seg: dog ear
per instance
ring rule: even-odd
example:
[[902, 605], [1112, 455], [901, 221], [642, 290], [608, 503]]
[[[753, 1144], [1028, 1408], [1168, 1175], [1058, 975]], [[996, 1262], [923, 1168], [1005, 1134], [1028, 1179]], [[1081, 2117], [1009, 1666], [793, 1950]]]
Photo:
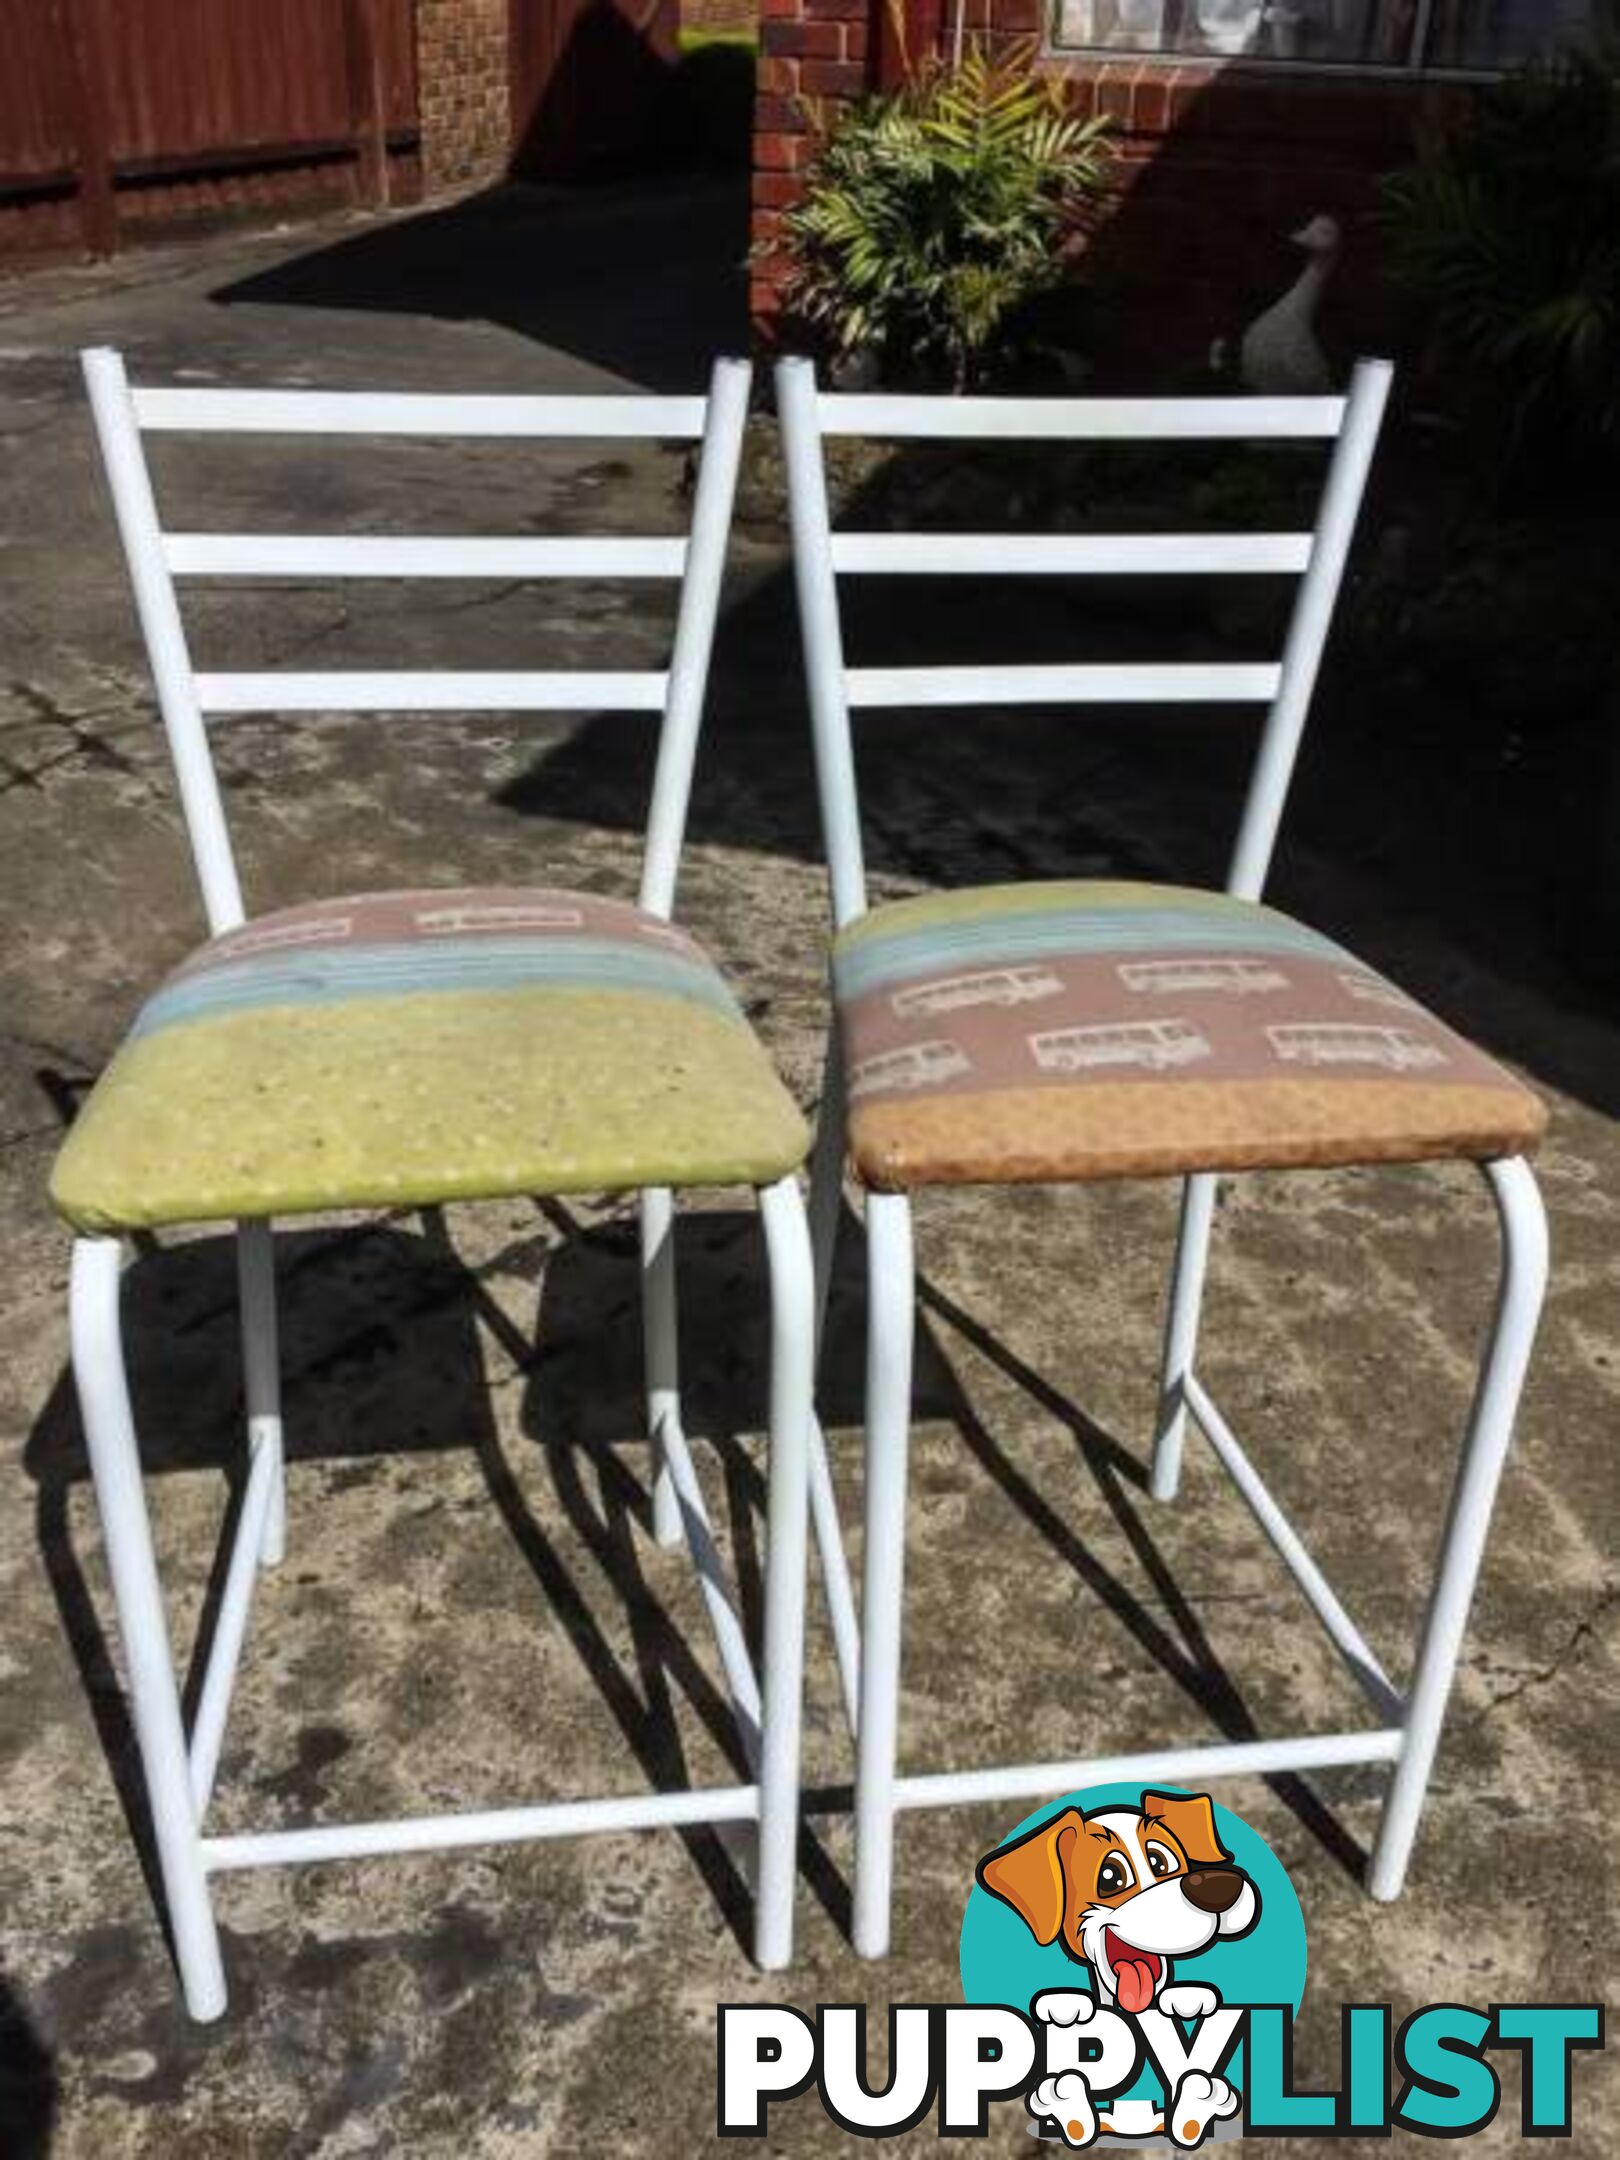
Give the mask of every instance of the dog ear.
[[1053, 1819], [983, 1858], [976, 1869], [977, 1880], [990, 1894], [1010, 1905], [1023, 1919], [1041, 1947], [1051, 1944], [1060, 1933], [1067, 1901], [1063, 1860], [1085, 1818], [1071, 1807]]
[[1160, 1822], [1174, 1836], [1192, 1865], [1211, 1865], [1229, 1861], [1231, 1856], [1221, 1845], [1216, 1831], [1211, 1800], [1205, 1793], [1185, 1796], [1145, 1790], [1142, 1797], [1142, 1813], [1149, 1822]]

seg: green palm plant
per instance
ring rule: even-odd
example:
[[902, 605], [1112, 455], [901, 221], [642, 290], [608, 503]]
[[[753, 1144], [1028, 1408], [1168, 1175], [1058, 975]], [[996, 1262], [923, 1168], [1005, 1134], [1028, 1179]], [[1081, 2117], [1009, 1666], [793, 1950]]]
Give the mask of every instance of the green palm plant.
[[933, 65], [897, 92], [860, 102], [832, 130], [810, 170], [805, 197], [783, 220], [790, 263], [787, 298], [799, 316], [825, 334], [841, 355], [870, 351], [881, 361], [942, 365], [958, 390], [974, 382], [1014, 309], [1063, 276], [1062, 247], [1079, 214], [1105, 187], [1109, 162], [1106, 119], [1080, 120], [1065, 110], [1060, 86], [1034, 71], [1032, 48], [1021, 47], [995, 57], [975, 45], [955, 67]]

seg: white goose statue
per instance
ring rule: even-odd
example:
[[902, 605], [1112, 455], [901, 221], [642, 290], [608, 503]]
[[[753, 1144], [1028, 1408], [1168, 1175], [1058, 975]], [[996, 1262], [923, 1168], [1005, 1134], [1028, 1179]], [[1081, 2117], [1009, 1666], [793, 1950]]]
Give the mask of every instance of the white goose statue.
[[1321, 395], [1336, 388], [1333, 372], [1315, 333], [1315, 320], [1323, 293], [1337, 261], [1342, 239], [1340, 224], [1331, 215], [1319, 214], [1291, 238], [1309, 256], [1306, 266], [1289, 290], [1249, 326], [1240, 343], [1238, 373], [1245, 389], [1269, 395]]

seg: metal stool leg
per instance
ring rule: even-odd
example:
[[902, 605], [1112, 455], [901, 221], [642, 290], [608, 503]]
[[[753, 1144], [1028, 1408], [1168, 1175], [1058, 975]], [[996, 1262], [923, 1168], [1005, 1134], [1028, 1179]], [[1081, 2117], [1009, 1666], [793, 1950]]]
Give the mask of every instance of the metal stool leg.
[[867, 1203], [870, 1273], [866, 1399], [865, 1536], [856, 1794], [856, 1872], [853, 1933], [857, 1953], [868, 1958], [885, 1955], [889, 1946], [909, 1431], [915, 1318], [915, 1290], [910, 1202], [904, 1195], [872, 1194]]
[[843, 1061], [836, 1022], [829, 1032], [810, 1171], [809, 1222], [815, 1268], [817, 1348], [823, 1337], [843, 1201], [843, 1185], [846, 1149]]
[[797, 1865], [808, 1510], [808, 1450], [814, 1366], [814, 1278], [809, 1236], [797, 1181], [790, 1177], [760, 1193], [771, 1279], [772, 1317], [766, 1573], [759, 1778], [760, 1802], [755, 1955], [764, 1970], [785, 1968], [792, 1953], [794, 1887]]
[[[843, 1061], [836, 1022], [829, 1033], [810, 1176], [808, 1212], [815, 1272], [815, 1342], [818, 1374], [843, 1204], [846, 1149]], [[812, 1420], [810, 1443], [810, 1506], [846, 1714], [852, 1733], [857, 1725], [860, 1647], [860, 1631], [824, 1435], [818, 1417]]]
[[684, 1536], [680, 1505], [662, 1436], [666, 1418], [679, 1424], [678, 1343], [673, 1192], [667, 1188], [652, 1188], [641, 1194], [642, 1315], [648, 1428], [654, 1451], [653, 1530], [657, 1544], [666, 1549], [681, 1545]]
[[1503, 1265], [1495, 1313], [1470, 1418], [1408, 1704], [1404, 1738], [1391, 1783], [1367, 1880], [1371, 1894], [1382, 1901], [1397, 1898], [1405, 1879], [1523, 1385], [1537, 1329], [1548, 1273], [1548, 1238], [1545, 1212], [1534, 1175], [1524, 1159], [1510, 1159], [1483, 1166], [1497, 1204], [1503, 1241]]
[[144, 1772], [175, 1950], [187, 2008], [196, 2020], [213, 2020], [226, 2009], [225, 1982], [189, 1783], [188, 1764], [171, 1649], [156, 1569], [123, 1358], [119, 1317], [120, 1247], [114, 1239], [79, 1239], [74, 1246], [70, 1283], [70, 1323], [73, 1365], [127, 1666], [134, 1724]]
[[261, 1448], [273, 1455], [272, 1494], [266, 1518], [260, 1558], [265, 1567], [275, 1566], [284, 1559], [286, 1531], [284, 1446], [281, 1404], [272, 1225], [265, 1220], [246, 1220], [238, 1225], [237, 1257], [250, 1463]]
[[1186, 1425], [1185, 1382], [1193, 1368], [1218, 1182], [1216, 1175], [1199, 1173], [1185, 1179], [1162, 1357], [1159, 1420], [1152, 1459], [1151, 1490], [1154, 1499], [1166, 1501], [1176, 1497]]

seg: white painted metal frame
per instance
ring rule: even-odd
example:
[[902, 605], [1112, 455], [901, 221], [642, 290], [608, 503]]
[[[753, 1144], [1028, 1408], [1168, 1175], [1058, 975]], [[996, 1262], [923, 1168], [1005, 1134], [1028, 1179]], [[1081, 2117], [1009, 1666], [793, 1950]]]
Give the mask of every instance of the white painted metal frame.
[[[1257, 900], [1267, 873], [1390, 387], [1387, 363], [1361, 363], [1345, 399], [1009, 400], [821, 395], [807, 362], [786, 360], [777, 369], [798, 591], [835, 926], [843, 927], [868, 909], [849, 713], [862, 706], [1251, 699], [1268, 707], [1226, 888]], [[864, 1569], [857, 1655], [842, 1660], [857, 1746], [855, 1945], [869, 1957], [888, 1950], [895, 1818], [900, 1809], [1041, 1796], [1111, 1780], [1196, 1781], [1379, 1761], [1393, 1769], [1367, 1881], [1375, 1898], [1396, 1898], [1406, 1874], [1543, 1298], [1547, 1269], [1546, 1220], [1531, 1168], [1515, 1158], [1481, 1165], [1497, 1209], [1503, 1252], [1501, 1281], [1409, 1690], [1399, 1692], [1288, 1521], [1196, 1373], [1193, 1362], [1218, 1180], [1211, 1174], [1186, 1178], [1169, 1298], [1151, 1486], [1155, 1499], [1174, 1498], [1187, 1420], [1198, 1426], [1369, 1700], [1376, 1724], [1357, 1731], [1163, 1748], [1142, 1754], [901, 1775], [897, 1758], [908, 1440], [916, 1305], [911, 1202], [905, 1194], [864, 1194], [869, 1274]], [[829, 520], [822, 438], [849, 433], [886, 439], [1157, 440], [1319, 439], [1333, 445], [1326, 487], [1313, 533], [1259, 536], [997, 537], [834, 533]], [[1292, 571], [1302, 579], [1280, 665], [853, 669], [844, 664], [837, 585], [838, 574], [1170, 572]], [[837, 1029], [829, 1046], [810, 1202], [819, 1301], [826, 1300], [847, 1154]], [[834, 1615], [852, 1633], [853, 1610]]]
[[[247, 919], [204, 717], [247, 710], [646, 709], [662, 718], [640, 893], [641, 906], [668, 919], [673, 907], [751, 379], [746, 362], [719, 361], [706, 398], [478, 397], [130, 388], [116, 351], [86, 352], [85, 377], [212, 935]], [[218, 2017], [227, 1999], [211, 1896], [212, 1877], [230, 1869], [668, 1825], [757, 1823], [755, 1952], [762, 1967], [785, 1966], [792, 1946], [814, 1318], [811, 1250], [798, 1182], [790, 1176], [758, 1193], [769, 1266], [772, 1310], [763, 1659], [757, 1672], [719, 1560], [681, 1418], [677, 1368], [673, 1192], [656, 1188], [641, 1195], [643, 1307], [656, 1540], [689, 1545], [733, 1699], [751, 1781], [729, 1787], [564, 1801], [404, 1820], [218, 1834], [205, 1825], [257, 1577], [285, 1553], [286, 1512], [271, 1224], [248, 1220], [237, 1228], [249, 1468], [198, 1706], [189, 1737], [183, 1725], [125, 1375], [119, 1319], [120, 1241], [82, 1236], [74, 1244], [70, 1296], [73, 1363], [129, 1676], [129, 1688], [182, 1989], [194, 2018]], [[283, 434], [690, 438], [703, 445], [690, 534], [679, 539], [414, 539], [163, 533], [143, 451], [142, 430]], [[193, 674], [173, 579], [194, 576], [663, 577], [682, 586], [669, 669], [618, 673]]]

